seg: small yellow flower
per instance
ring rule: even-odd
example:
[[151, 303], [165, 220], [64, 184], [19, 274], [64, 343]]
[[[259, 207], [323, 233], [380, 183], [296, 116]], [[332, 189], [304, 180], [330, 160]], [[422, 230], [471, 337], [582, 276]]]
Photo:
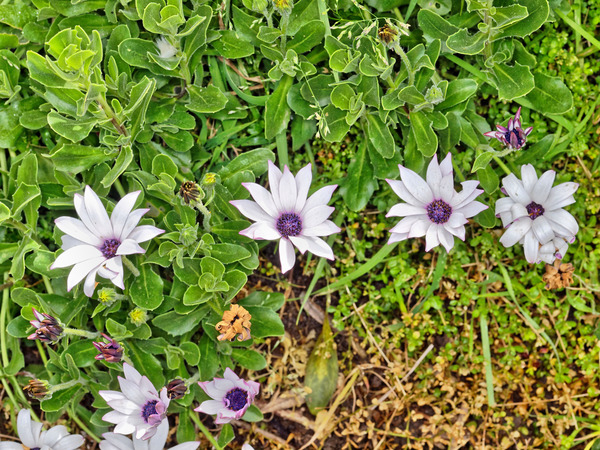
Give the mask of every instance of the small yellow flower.
[[202, 184], [206, 186], [213, 185], [217, 182], [216, 175], [215, 173], [208, 173], [206, 174], [205, 174]]
[[273, 4], [276, 9], [281, 13], [290, 13], [293, 7], [293, 3], [292, 0], [273, 0]]
[[142, 309], [138, 307], [137, 307], [130, 311], [129, 316], [133, 324], [137, 326], [141, 326], [143, 324], [148, 320], [148, 316], [145, 310]]
[[229, 310], [224, 312], [221, 322], [217, 323], [215, 328], [221, 334], [218, 336], [218, 340], [233, 340], [239, 333], [238, 341], [242, 341], [250, 339], [251, 317], [250, 313], [242, 307], [236, 304], [232, 304]]

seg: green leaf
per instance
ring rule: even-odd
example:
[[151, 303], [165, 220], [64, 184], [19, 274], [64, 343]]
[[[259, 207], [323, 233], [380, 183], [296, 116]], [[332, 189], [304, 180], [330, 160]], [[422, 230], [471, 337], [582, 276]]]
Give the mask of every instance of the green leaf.
[[254, 350], [248, 349], [238, 348], [234, 348], [233, 347], [231, 357], [238, 363], [243, 367], [249, 370], [256, 371], [264, 369], [267, 365], [267, 362], [263, 355]]
[[468, 79], [458, 79], [450, 82], [448, 85], [445, 98], [437, 107], [438, 109], [442, 110], [451, 108], [467, 100], [476, 93], [478, 86], [474, 80]]
[[394, 155], [395, 149], [395, 142], [388, 126], [381, 120], [377, 114], [366, 114], [367, 122], [368, 137], [373, 146], [380, 154], [383, 158], [390, 159]]
[[261, 26], [257, 35], [258, 39], [266, 43], [272, 43], [282, 36], [282, 31], [277, 28], [269, 27], [265, 26]]
[[251, 252], [245, 248], [237, 244], [225, 243], [219, 244], [213, 244], [211, 247], [211, 256], [216, 258], [224, 264], [228, 264], [242, 260], [251, 256]]
[[499, 178], [492, 166], [488, 164], [485, 168], [477, 171], [477, 177], [480, 182], [482, 187], [486, 193], [491, 194], [498, 188], [499, 184]]
[[174, 311], [167, 312], [156, 317], [152, 320], [152, 324], [157, 327], [173, 336], [180, 336], [193, 330], [199, 327], [201, 320], [209, 313], [209, 308], [205, 307], [199, 307], [191, 312], [184, 314], [178, 314]]
[[241, 38], [237, 32], [232, 30], [221, 31], [221, 38], [213, 42], [213, 45], [222, 57], [229, 59], [236, 59], [251, 56], [254, 52], [254, 46], [249, 42]]
[[495, 28], [500, 28], [505, 27], [519, 21], [524, 18], [528, 16], [528, 11], [526, 7], [519, 5], [510, 5], [503, 7], [494, 7], [495, 13], [491, 15], [492, 19], [496, 22]]
[[219, 88], [213, 85], [201, 88], [191, 85], [187, 89], [190, 95], [190, 103], [186, 104], [186, 108], [194, 112], [203, 114], [208, 113], [215, 113], [223, 109], [227, 103], [227, 98]]
[[109, 150], [103, 147], [87, 146], [76, 144], [64, 144], [50, 155], [49, 158], [53, 163], [56, 170], [76, 174], [81, 172], [110, 159], [112, 156]]
[[325, 140], [329, 142], [340, 142], [347, 134], [350, 128], [346, 120], [347, 113], [339, 109], [332, 105], [328, 105], [323, 111], [325, 127], [322, 131], [322, 135]]
[[53, 130], [60, 135], [68, 139], [72, 142], [76, 143], [86, 138], [99, 121], [94, 118], [73, 120], [63, 116], [52, 110], [48, 115], [47, 118], [48, 123]]
[[444, 43], [452, 35], [458, 32], [459, 28], [455, 26], [431, 10], [421, 9], [418, 14], [418, 19], [419, 27], [428, 41], [430, 42], [436, 39], [440, 39]]
[[31, 324], [25, 319], [21, 316], [17, 316], [8, 323], [6, 330], [9, 335], [16, 338], [25, 338], [30, 335], [30, 330], [32, 330]]
[[414, 134], [418, 150], [426, 157], [431, 157], [436, 153], [438, 144], [437, 136], [432, 128], [432, 122], [424, 112], [412, 112], [410, 115], [411, 130]]
[[529, 67], [520, 65], [518, 62], [512, 67], [505, 64], [496, 64], [492, 70], [495, 76], [500, 99], [511, 100], [524, 96], [534, 89], [535, 85], [534, 77], [531, 73]]
[[233, 427], [228, 423], [222, 427], [218, 439], [218, 443], [220, 448], [226, 448], [227, 445], [235, 438], [235, 434], [233, 430]]
[[159, 133], [159, 135], [169, 147], [175, 151], [180, 152], [185, 152], [189, 150], [193, 147], [194, 143], [194, 139], [191, 133], [184, 130], [180, 130], [176, 133], [172, 133], [165, 131]]
[[259, 338], [275, 336], [282, 336], [285, 332], [283, 324], [278, 314], [274, 312], [271, 308], [260, 306], [247, 306], [246, 309], [252, 315], [251, 324], [251, 333], [254, 338]]
[[290, 109], [287, 103], [287, 95], [293, 83], [293, 78], [288, 75], [284, 75], [279, 82], [276, 88], [269, 97], [266, 103], [265, 114], [265, 135], [266, 139], [272, 139], [287, 128], [290, 117]]
[[101, 185], [106, 188], [109, 188], [116, 180], [130, 165], [133, 160], [133, 151], [131, 145], [125, 145], [120, 148], [119, 154], [114, 164], [112, 169], [108, 172], [106, 174], [101, 181]]
[[129, 350], [128, 353], [135, 368], [143, 375], [148, 377], [155, 387], [158, 386], [164, 386], [165, 382], [164, 371], [158, 359], [154, 356], [142, 350], [135, 341], [130, 339], [122, 344]]
[[477, 156], [474, 163], [473, 164], [471, 171], [473, 173], [488, 166], [494, 154], [491, 152], [483, 152]]
[[481, 53], [484, 49], [487, 36], [486, 33], [478, 32], [471, 36], [466, 29], [462, 29], [449, 37], [446, 42], [447, 47], [451, 50], [457, 53], [469, 55], [473, 55]]
[[98, 353], [98, 350], [94, 347], [89, 339], [72, 342], [66, 350], [64, 354], [69, 354], [73, 359], [77, 367], [83, 368], [84, 367], [88, 367], [92, 365], [96, 362], [95, 357]]
[[307, 406], [313, 415], [327, 406], [329, 402], [336, 390], [339, 371], [338, 364], [337, 353], [335, 344], [327, 315], [325, 315], [322, 331], [308, 360], [306, 365], [305, 386], [309, 388], [311, 392], [306, 397]]
[[519, 21], [501, 29], [501, 31], [493, 36], [494, 40], [500, 39], [512, 36], [524, 37], [539, 29], [547, 20], [550, 10], [548, 0], [518, 0], [515, 2], [512, 0], [502, 0], [493, 6], [509, 6], [515, 4], [520, 5], [527, 8], [528, 13], [527, 17]]
[[262, 413], [258, 408], [256, 405], [252, 404], [246, 411], [244, 415], [242, 416], [242, 420], [248, 422], [257, 422], [261, 421], [265, 418], [264, 417]]
[[535, 83], [535, 88], [519, 101], [524, 105], [545, 114], [564, 114], [572, 108], [573, 104], [573, 97], [569, 89], [561, 79], [557, 77], [552, 77], [542, 73], [535, 73], [534, 77]]
[[515, 159], [515, 164], [520, 165], [542, 160], [542, 159], [546, 159], [547, 154], [549, 153], [551, 149], [555, 139], [555, 135], [547, 135], [539, 141], [532, 145], [527, 147], [525, 150], [520, 153], [519, 157]]
[[347, 84], [340, 84], [342, 85], [335, 86], [331, 93], [331, 101], [333, 105], [342, 110], [346, 111], [350, 109], [350, 102], [352, 98], [356, 95], [355, 91]]
[[321, 20], [314, 20], [303, 25], [287, 43], [287, 49], [295, 50], [298, 55], [313, 49], [319, 45], [323, 41], [325, 34], [325, 26]]
[[135, 279], [131, 285], [129, 290], [129, 294], [134, 304], [142, 308], [149, 310], [155, 310], [162, 302], [164, 297], [163, 294], [163, 281], [161, 277], [153, 271], [150, 265], [141, 265], [138, 269], [140, 273]]
[[47, 412], [51, 412], [58, 411], [64, 408], [69, 402], [73, 401], [77, 394], [83, 394], [82, 388], [80, 385], [76, 385], [69, 388], [58, 391], [53, 393], [51, 398], [47, 400], [40, 402], [40, 406], [43, 411]]
[[138, 135], [143, 128], [145, 122], [146, 114], [149, 105], [153, 94], [156, 89], [156, 80], [144, 76], [140, 82], [133, 86], [130, 95], [130, 103], [123, 113], [129, 120], [129, 129], [132, 141], [135, 140]]
[[350, 209], [354, 211], [359, 211], [364, 208], [377, 187], [377, 182], [373, 175], [373, 169], [369, 160], [367, 152], [367, 146], [364, 144], [358, 147], [357, 152], [347, 171], [348, 175], [341, 186], [340, 192], [345, 201]]
[[180, 77], [179, 72], [174, 70], [168, 70], [162, 67], [148, 57], [148, 54], [158, 55], [158, 50], [154, 42], [149, 41], [137, 38], [129, 38], [123, 40], [118, 47], [118, 51], [121, 58], [128, 64], [132, 66], [144, 68], [150, 70], [153, 74], [174, 77]]
[[198, 365], [198, 368], [200, 372], [200, 381], [208, 381], [213, 379], [219, 368], [219, 362], [215, 342], [211, 340], [207, 333], [204, 333], [198, 344], [200, 352], [200, 361]]
[[497, 219], [494, 212], [494, 208], [489, 208], [474, 216], [474, 220], [484, 228], [494, 228], [496, 225]]
[[[12, 217], [18, 219], [22, 211], [27, 208], [32, 201], [39, 209], [41, 191], [37, 185], [30, 185], [25, 183], [21, 183], [15, 192], [12, 197], [13, 202]], [[36, 216], [35, 220], [37, 220]]]
[[275, 293], [259, 291], [255, 291], [243, 299], [239, 300], [238, 304], [245, 307], [248, 306], [262, 306], [270, 308], [276, 311], [280, 309], [285, 302], [285, 296], [281, 293]]
[[356, 71], [358, 68], [360, 60], [362, 55], [357, 52], [353, 52], [352, 50], [344, 49], [339, 49], [332, 54], [330, 58], [329, 64], [332, 70], [343, 73], [348, 73]]

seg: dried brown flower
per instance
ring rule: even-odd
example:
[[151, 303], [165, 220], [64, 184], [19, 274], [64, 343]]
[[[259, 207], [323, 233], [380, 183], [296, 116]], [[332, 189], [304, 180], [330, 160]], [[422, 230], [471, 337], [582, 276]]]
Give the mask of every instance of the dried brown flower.
[[573, 276], [574, 268], [572, 264], [568, 263], [561, 263], [560, 260], [556, 259], [553, 265], [546, 264], [546, 272], [543, 276], [543, 279], [546, 283], [546, 289], [558, 289], [570, 286], [573, 281]]
[[221, 333], [218, 337], [218, 340], [233, 340], [239, 333], [238, 341], [242, 341], [250, 339], [251, 317], [250, 313], [240, 305], [233, 304], [228, 311], [224, 312], [222, 319], [222, 321], [216, 324], [216, 330]]
[[189, 205], [190, 203], [195, 201], [199, 198], [200, 192], [197, 184], [193, 181], [186, 181], [181, 184], [179, 195], [181, 196], [185, 203]]
[[187, 392], [187, 387], [185, 384], [184, 380], [178, 378], [171, 381], [167, 384], [167, 394], [168, 398], [172, 400], [177, 399], [183, 398]]
[[378, 31], [378, 35], [382, 42], [383, 42], [387, 45], [389, 45], [397, 39], [398, 34], [398, 30], [394, 27], [388, 24], [383, 25], [385, 26], [380, 27]]
[[49, 384], [46, 380], [32, 379], [23, 389], [31, 398], [35, 398], [41, 401], [49, 399], [51, 396], [49, 389]]

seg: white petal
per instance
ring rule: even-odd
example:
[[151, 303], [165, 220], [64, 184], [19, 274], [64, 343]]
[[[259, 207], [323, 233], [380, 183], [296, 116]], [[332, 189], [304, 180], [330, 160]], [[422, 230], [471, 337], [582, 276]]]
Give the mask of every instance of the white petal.
[[134, 450], [133, 444], [131, 439], [119, 434], [109, 432], [102, 435], [105, 440], [101, 441], [99, 445], [101, 450]]
[[302, 228], [310, 228], [320, 224], [327, 220], [330, 215], [335, 211], [335, 208], [330, 206], [325, 205], [321, 205], [313, 208], [305, 212], [302, 216]]
[[544, 245], [555, 237], [555, 236], [550, 223], [544, 216], [540, 216], [533, 220], [532, 230], [540, 244]]
[[23, 450], [23, 446], [20, 444], [15, 443], [11, 442], [0, 442], [0, 450]]
[[289, 212], [296, 212], [294, 209], [296, 204], [297, 196], [297, 186], [294, 177], [286, 165], [279, 183], [279, 189], [280, 213]]
[[213, 400], [206, 400], [200, 404], [198, 408], [194, 410], [200, 412], [211, 415], [216, 414], [221, 410], [225, 409], [225, 405], [223, 401]]
[[55, 219], [56, 226], [62, 231], [80, 241], [94, 246], [99, 247], [104, 243], [103, 239], [93, 234], [80, 220], [67, 216], [63, 216]]
[[[414, 222], [411, 227], [408, 234], [409, 238], [421, 237], [426, 235], [427, 231], [432, 223], [429, 219], [422, 219]], [[405, 220], [407, 219], [402, 219]]]
[[97, 285], [96, 281], [96, 277], [97, 273], [101, 266], [98, 266], [98, 267], [89, 272], [87, 276], [86, 277], [84, 284], [84, 294], [88, 297], [92, 297], [94, 293], [95, 289]]
[[268, 163], [268, 170], [269, 186], [275, 203], [279, 210], [281, 206], [279, 195], [279, 186], [280, 180], [282, 176], [282, 173], [273, 162], [269, 160]]
[[408, 238], [408, 233], [397, 233], [391, 232], [391, 234], [387, 244], [391, 244], [405, 240]]
[[440, 169], [442, 173], [442, 177], [453, 173], [452, 160], [452, 156], [450, 152], [449, 152], [444, 159], [440, 164]]
[[127, 363], [124, 363], [123, 366], [124, 374], [126, 379], [134, 381], [135, 383], [139, 385], [140, 384], [142, 380], [142, 376], [134, 367]]
[[[330, 260], [334, 260], [334, 255], [332, 250], [330, 246], [323, 240], [317, 237], [310, 237], [299, 236], [295, 237], [290, 237], [290, 239], [299, 249], [304, 248], [306, 249], [315, 255], [326, 258]], [[304, 253], [305, 249], [302, 253]]]
[[254, 221], [270, 222], [274, 219], [268, 214], [256, 203], [250, 200], [234, 200], [229, 202], [239, 210], [241, 214]]
[[541, 176], [535, 185], [531, 193], [531, 197], [533, 201], [539, 204], [544, 204], [548, 197], [552, 188], [556, 174], [556, 171], [550, 170], [541, 175]]
[[74, 265], [70, 272], [68, 276], [67, 283], [67, 290], [69, 291], [78, 283], [82, 280], [94, 269], [101, 265], [107, 259], [103, 256], [99, 256], [88, 260]]
[[429, 204], [433, 199], [433, 194], [429, 185], [417, 174], [413, 171], [402, 166], [399, 166], [402, 180], [404, 185], [412, 195], [415, 198], [419, 201], [425, 204]]
[[80, 245], [90, 245], [85, 242], [79, 240], [73, 237], [66, 234], [65, 234], [61, 236], [61, 239], [62, 243], [61, 248], [65, 251], [73, 247]]
[[295, 255], [292, 243], [287, 239], [281, 239], [279, 242], [279, 253], [281, 265], [281, 272], [285, 273], [290, 270], [294, 266], [295, 262]]
[[118, 202], [113, 210], [110, 218], [114, 233], [114, 236], [121, 236], [122, 231], [125, 224], [129, 215], [132, 211], [139, 196], [142, 191], [136, 191], [126, 195]]
[[27, 409], [20, 409], [17, 419], [17, 428], [19, 436], [23, 444], [24, 444], [28, 447], [35, 447], [38, 443], [39, 435], [42, 427], [40, 423], [38, 429], [34, 429], [33, 425], [36, 423], [31, 420], [30, 411]]
[[340, 232], [341, 230], [336, 224], [329, 220], [325, 220], [325, 221], [318, 225], [308, 228], [304, 228], [302, 231], [302, 235], [307, 236], [328, 236]]
[[568, 244], [564, 239], [558, 238], [553, 240], [554, 246], [555, 244], [556, 251], [555, 253], [556, 257], [562, 259], [566, 254], [568, 250]]
[[251, 239], [264, 240], [273, 240], [281, 238], [281, 235], [272, 224], [260, 221], [252, 224], [251, 226], [245, 229], [240, 231], [240, 234], [245, 236]]
[[440, 185], [443, 176], [437, 159], [437, 155], [433, 155], [433, 157], [428, 166], [426, 174], [426, 182], [430, 187], [433, 193], [433, 198], [440, 198]]
[[480, 195], [485, 191], [478, 189], [474, 189], [468, 193], [468, 195], [465, 194], [466, 189], [462, 189], [464, 190], [459, 193], [455, 194], [449, 204], [455, 209], [459, 209], [467, 205], [476, 199]]
[[121, 255], [140, 254], [145, 253], [145, 249], [139, 246], [137, 242], [131, 239], [127, 239], [123, 240], [117, 249], [116, 255]]
[[125, 393], [128, 399], [139, 407], [144, 405], [149, 399], [147, 395], [144, 395], [140, 387], [135, 381], [120, 377], [119, 380], [119, 384], [122, 392]]
[[337, 187], [337, 185], [330, 185], [322, 188], [318, 190], [312, 195], [308, 198], [300, 214], [303, 215], [308, 211], [317, 206], [322, 205], [326, 205], [330, 200], [333, 194]]
[[424, 206], [425, 204], [414, 197], [408, 190], [405, 185], [402, 181], [396, 180], [386, 179], [386, 180], [392, 189], [401, 199], [410, 204], [417, 206]]
[[520, 241], [531, 228], [532, 222], [529, 218], [523, 218], [523, 219], [513, 222], [507, 229], [503, 235], [500, 239], [500, 242], [506, 247], [510, 247]]
[[[539, 242], [535, 236], [534, 231], [529, 231], [524, 238], [524, 251], [526, 260], [530, 263], [534, 264], [538, 262], [538, 258]], [[533, 226], [535, 226], [536, 219]]]
[[525, 190], [522, 183], [513, 173], [503, 178], [502, 182], [507, 194], [515, 200], [525, 205], [531, 204], [531, 199], [529, 195]]
[[107, 402], [115, 400], [121, 400], [126, 399], [126, 396], [122, 393], [118, 391], [100, 390], [99, 395]]
[[84, 224], [94, 235], [98, 236], [102, 236], [105, 230], [101, 230], [97, 229], [94, 223], [91, 219], [86, 208], [85, 203], [84, 196], [80, 194], [76, 193], [74, 196], [74, 206], [77, 213], [79, 217]]
[[51, 448], [54, 450], [74, 450], [79, 448], [83, 445], [85, 441], [83, 437], [78, 434], [73, 434], [75, 435], [70, 435], [63, 438], [55, 445]]
[[149, 212], [149, 209], [138, 209], [131, 212], [128, 216], [122, 230], [120, 235], [118, 235], [118, 240], [122, 241], [128, 238], [130, 233], [134, 230], [145, 213]]
[[163, 230], [151, 225], [142, 225], [134, 228], [129, 234], [127, 238], [135, 241], [138, 243], [146, 242], [165, 232]]
[[429, 251], [433, 248], [439, 245], [440, 243], [438, 236], [438, 229], [439, 225], [432, 223], [429, 227], [426, 233], [426, 246], [425, 251]]
[[117, 423], [113, 431], [116, 433], [128, 435], [134, 433], [136, 430], [136, 426], [126, 421], [121, 421]]
[[444, 229], [451, 234], [455, 236], [464, 241], [465, 239], [465, 233], [466, 233], [464, 225], [455, 227], [451, 227], [447, 225], [449, 224], [444, 224]]
[[421, 215], [426, 213], [425, 207], [413, 205], [408, 203], [399, 203], [394, 205], [386, 215], [386, 217], [392, 217], [397, 216], [401, 217], [415, 215]]
[[512, 198], [508, 197], [504, 197], [497, 200], [495, 206], [495, 214], [498, 215], [507, 212], [511, 210], [513, 204], [515, 204], [514, 200]]
[[168, 437], [169, 429], [169, 425], [168, 420], [164, 420], [158, 425], [156, 433], [149, 441], [143, 441], [150, 443], [147, 446], [149, 450], [163, 450], [165, 444]]
[[577, 190], [580, 184], [571, 182], [567, 182], [558, 185], [552, 188], [544, 206], [547, 211], [557, 209], [566, 206], [575, 202], [573, 195]]
[[180, 444], [171, 448], [170, 450], [195, 450], [199, 447], [200, 443], [201, 442], [185, 442], [187, 443]]
[[278, 209], [275, 204], [272, 196], [270, 192], [261, 186], [255, 183], [241, 183], [250, 193], [252, 197], [259, 206], [269, 215], [273, 217], [278, 217], [279, 213]]
[[513, 222], [512, 214], [509, 212], [504, 213], [500, 214], [500, 218], [502, 222], [503, 227], [505, 227], [506, 228], [509, 224]]
[[529, 216], [529, 212], [528, 212], [526, 207], [520, 203], [513, 203], [511, 207], [510, 211], [512, 218], [512, 220], [516, 220], [520, 218]]
[[551, 222], [550, 224], [557, 235], [561, 235], [562, 237], [566, 237], [575, 236], [579, 229], [578, 223], [574, 217], [564, 209], [559, 209], [557, 210], [545, 212], [543, 216]]
[[114, 237], [112, 226], [106, 210], [101, 201], [94, 191], [88, 186], [86, 186], [84, 196], [84, 202], [89, 218], [93, 224], [95, 229], [100, 233], [99, 237], [107, 238]]
[[524, 187], [527, 192], [531, 193], [534, 187], [538, 180], [536, 172], [534, 168], [531, 164], [526, 164], [521, 167], [521, 176]]
[[51, 269], [68, 267], [93, 258], [103, 257], [102, 252], [97, 248], [87, 244], [80, 245], [70, 248], [58, 256], [55, 261], [50, 267]]
[[408, 233], [413, 225], [414, 224], [419, 221], [425, 222], [425, 223], [429, 224], [430, 222], [424, 214], [420, 216], [409, 216], [404, 218], [393, 227], [390, 231], [392, 233]]
[[302, 211], [307, 199], [309, 189], [311, 185], [312, 179], [312, 168], [310, 163], [299, 171], [295, 177], [295, 180], [297, 188], [297, 197], [295, 207], [296, 212]]
[[443, 245], [447, 252], [449, 253], [450, 251], [453, 247], [454, 243], [454, 239], [451, 233], [450, 233], [446, 230], [444, 226], [438, 226], [437, 229], [438, 238], [439, 242]]
[[488, 209], [488, 206], [481, 203], [477, 201], [472, 201], [472, 202], [456, 210], [456, 212], [462, 213], [467, 219], [474, 216], [487, 209]]
[[451, 174], [443, 177], [439, 185], [440, 197], [443, 201], [449, 204], [452, 203], [454, 195], [458, 194], [454, 189], [454, 182], [453, 175]]
[[453, 228], [460, 227], [467, 223], [468, 221], [464, 214], [461, 212], [456, 211], [458, 212], [453, 212], [448, 221], [444, 225], [444, 227], [448, 227]]

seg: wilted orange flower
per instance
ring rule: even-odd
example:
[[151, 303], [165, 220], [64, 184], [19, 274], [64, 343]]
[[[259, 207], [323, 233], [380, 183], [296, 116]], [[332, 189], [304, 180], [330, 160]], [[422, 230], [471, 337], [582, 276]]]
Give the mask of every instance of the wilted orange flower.
[[216, 324], [216, 330], [221, 333], [218, 337], [218, 340], [233, 340], [238, 335], [238, 340], [242, 341], [250, 339], [251, 317], [250, 313], [240, 305], [232, 304], [229, 311], [225, 311], [222, 318], [222, 321]]
[[556, 259], [553, 265], [546, 264], [546, 272], [543, 276], [543, 281], [546, 281], [546, 289], [558, 289], [570, 286], [573, 281], [573, 276], [574, 268], [572, 264], [568, 263], [561, 263], [559, 259]]

